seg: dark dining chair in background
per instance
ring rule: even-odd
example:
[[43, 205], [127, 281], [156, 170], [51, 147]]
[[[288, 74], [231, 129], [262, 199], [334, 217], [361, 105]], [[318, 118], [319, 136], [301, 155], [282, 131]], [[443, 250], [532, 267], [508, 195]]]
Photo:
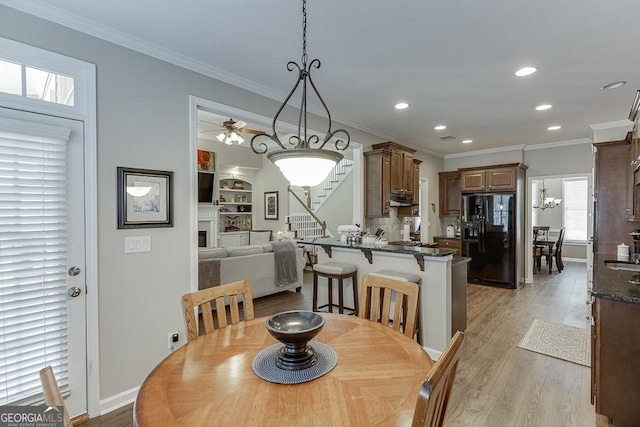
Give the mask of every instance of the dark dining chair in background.
[[554, 247], [554, 252], [553, 256], [554, 256], [557, 268], [560, 273], [564, 269], [564, 265], [562, 259], [562, 248], [564, 240], [566, 229], [562, 228], [560, 231], [558, 239]]

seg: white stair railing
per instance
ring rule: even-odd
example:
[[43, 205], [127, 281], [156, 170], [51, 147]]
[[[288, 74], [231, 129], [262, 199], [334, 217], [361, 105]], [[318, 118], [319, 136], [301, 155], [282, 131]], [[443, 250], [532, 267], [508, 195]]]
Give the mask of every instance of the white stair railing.
[[332, 170], [325, 180], [316, 186], [310, 188], [311, 205], [310, 208], [315, 212], [326, 201], [331, 193], [342, 183], [344, 179], [352, 170], [353, 161], [348, 159], [342, 159]]
[[295, 231], [298, 240], [307, 241], [312, 241], [318, 238], [324, 238], [322, 226], [308, 213], [289, 214], [289, 221], [288, 226], [291, 231]]

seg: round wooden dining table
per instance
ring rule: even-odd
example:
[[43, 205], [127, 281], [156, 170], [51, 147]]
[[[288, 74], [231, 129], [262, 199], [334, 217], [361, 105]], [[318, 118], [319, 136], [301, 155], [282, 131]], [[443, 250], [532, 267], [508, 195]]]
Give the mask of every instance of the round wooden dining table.
[[414, 341], [391, 328], [372, 321], [345, 315], [321, 313], [327, 322], [315, 340], [331, 347], [338, 355], [337, 364], [330, 372], [314, 380], [298, 384], [277, 384], [260, 379], [252, 370], [252, 361], [263, 349], [278, 343], [265, 328], [267, 317], [254, 319], [213, 331], [181, 347], [158, 364], [141, 385], [134, 407], [134, 425], [141, 427], [176, 426], [336, 426], [411, 425], [420, 386], [433, 364], [426, 352]]

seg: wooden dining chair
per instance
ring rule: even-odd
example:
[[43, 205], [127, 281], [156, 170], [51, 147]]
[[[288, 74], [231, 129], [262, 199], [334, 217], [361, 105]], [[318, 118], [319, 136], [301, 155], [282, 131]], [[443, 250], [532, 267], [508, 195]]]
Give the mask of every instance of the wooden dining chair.
[[228, 325], [225, 301], [228, 298], [231, 324], [240, 323], [239, 302], [238, 296], [243, 295], [242, 303], [244, 318], [243, 320], [249, 320], [254, 318], [251, 284], [249, 280], [242, 280], [193, 292], [186, 294], [182, 297], [182, 301], [187, 334], [189, 342], [197, 339], [199, 335], [197, 319], [195, 313], [197, 308], [201, 308], [203, 323], [206, 333], [212, 332], [215, 328], [213, 319], [211, 302], [215, 302], [217, 323], [219, 328], [223, 328]]
[[71, 427], [72, 423], [69, 416], [61, 393], [51, 366], [47, 366], [39, 371], [40, 378], [44, 396], [45, 404], [50, 407], [63, 407], [63, 423], [64, 427]]
[[[417, 313], [419, 301], [419, 287], [416, 283], [391, 279], [387, 277], [365, 274], [362, 279], [362, 286], [359, 305], [358, 317], [378, 322], [391, 327], [396, 330], [413, 339], [416, 329]], [[392, 298], [395, 299], [392, 307]], [[393, 307], [393, 313], [390, 312]]]
[[554, 251], [553, 256], [555, 260], [558, 272], [563, 272], [564, 266], [562, 259], [562, 248], [564, 240], [565, 232], [565, 228], [561, 228], [559, 235], [553, 250]]
[[548, 232], [549, 227], [534, 227], [533, 234], [534, 234], [533, 249], [534, 272], [541, 270], [541, 262], [543, 257], [545, 257], [548, 265], [551, 261], [551, 254], [548, 245], [539, 243], [539, 242], [543, 241], [547, 241], [549, 237]]
[[450, 394], [452, 389], [464, 338], [464, 332], [457, 331], [442, 354], [431, 369], [428, 375], [421, 386], [419, 393], [413, 420], [412, 427], [440, 427], [443, 425], [445, 414], [449, 401]]

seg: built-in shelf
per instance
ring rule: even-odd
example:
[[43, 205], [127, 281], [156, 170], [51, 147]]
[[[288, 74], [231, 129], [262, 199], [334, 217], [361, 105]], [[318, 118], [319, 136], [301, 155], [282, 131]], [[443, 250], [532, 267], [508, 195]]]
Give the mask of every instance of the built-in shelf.
[[239, 232], [247, 231], [252, 228], [253, 200], [253, 191], [252, 184], [249, 177], [231, 176], [221, 174], [219, 182], [219, 194], [220, 214], [219, 229], [220, 233]]

